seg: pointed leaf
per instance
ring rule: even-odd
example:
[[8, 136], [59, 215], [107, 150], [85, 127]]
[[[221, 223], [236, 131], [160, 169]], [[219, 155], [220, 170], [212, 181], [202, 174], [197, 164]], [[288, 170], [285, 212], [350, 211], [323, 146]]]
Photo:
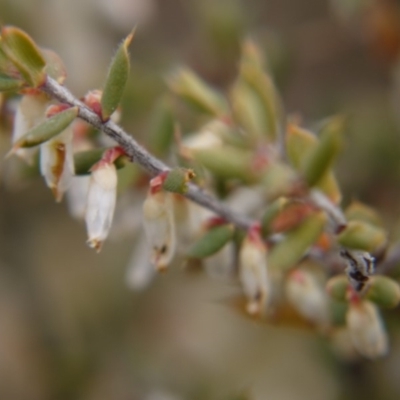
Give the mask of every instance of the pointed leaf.
[[149, 136], [150, 136], [149, 141], [151, 148], [157, 155], [163, 155], [168, 152], [173, 141], [175, 129], [175, 121], [173, 113], [172, 106], [170, 99], [166, 97], [162, 97], [157, 103], [151, 115], [150, 119]]
[[365, 298], [377, 304], [378, 306], [386, 308], [396, 308], [400, 301], [400, 287], [398, 283], [392, 279], [388, 277], [382, 276], [375, 276], [370, 279], [369, 285], [365, 297]]
[[268, 206], [262, 218], [261, 227], [262, 225], [262, 236], [264, 237], [268, 236], [271, 232], [271, 226], [272, 222], [275, 218], [281, 211], [285, 209], [290, 202], [288, 198], [282, 197], [278, 198], [278, 199]]
[[34, 147], [43, 143], [49, 140], [60, 133], [68, 127], [78, 115], [78, 107], [72, 107], [60, 112], [45, 120], [40, 124], [36, 126], [29, 131], [20, 139], [12, 147], [11, 154], [19, 148], [25, 148]]
[[362, 250], [369, 252], [373, 252], [383, 247], [387, 241], [387, 237], [385, 231], [382, 229], [361, 221], [349, 221], [345, 229], [337, 236], [338, 243], [347, 248]]
[[216, 90], [212, 88], [196, 75], [194, 72], [187, 68], [182, 68], [173, 75], [169, 80], [169, 86], [172, 91], [188, 103], [203, 112], [217, 117], [225, 115], [227, 112], [228, 108], [224, 98]]
[[323, 211], [311, 216], [302, 224], [297, 228], [289, 232], [286, 236], [283, 241], [275, 245], [269, 253], [268, 258], [268, 262], [272, 269], [273, 268], [283, 270], [287, 270], [295, 266], [301, 259], [307, 251], [316, 241], [322, 232], [328, 219]]
[[[318, 148], [319, 141], [315, 135], [308, 131], [299, 127], [294, 124], [289, 124], [287, 129], [286, 144], [287, 154], [290, 161], [297, 170], [303, 174], [305, 161]], [[341, 193], [335, 177], [332, 171], [328, 170], [316, 185], [320, 189], [329, 197], [334, 204], [338, 204], [341, 200]]]
[[252, 152], [244, 150], [241, 150], [232, 146], [225, 146], [221, 148], [209, 148], [202, 150], [194, 150], [193, 153], [194, 159], [202, 164], [206, 168], [212, 172], [217, 177], [224, 179], [238, 179], [247, 183], [251, 183], [257, 180], [257, 174], [254, 170], [252, 163], [254, 156]]
[[347, 299], [346, 300], [347, 293], [349, 286], [349, 280], [347, 276], [347, 275], [342, 274], [337, 276], [333, 277], [327, 282], [326, 287], [327, 293], [334, 299], [341, 302], [345, 302]]
[[321, 178], [323, 178], [331, 167], [335, 158], [339, 152], [342, 146], [342, 140], [341, 135], [343, 128], [343, 120], [340, 118], [333, 118], [323, 130], [320, 140], [317, 146], [306, 156], [302, 162], [302, 170], [305, 178], [309, 186], [314, 186], [320, 182]]
[[212, 255], [219, 251], [226, 244], [233, 238], [234, 231], [234, 227], [231, 225], [223, 225], [212, 228], [201, 237], [188, 251], [187, 255], [192, 258], [204, 258]]
[[356, 220], [365, 222], [377, 227], [383, 227], [382, 221], [378, 213], [372, 208], [358, 201], [354, 201], [345, 209], [345, 215], [348, 221], [354, 221]]
[[3, 91], [17, 91], [23, 87], [24, 83], [24, 82], [18, 79], [11, 78], [7, 76], [1, 75], [0, 76], [0, 92]]
[[178, 167], [173, 169], [169, 171], [165, 180], [162, 186], [164, 190], [171, 192], [182, 194], [186, 193], [187, 189], [187, 185], [189, 181], [195, 177], [193, 170]]
[[111, 63], [101, 99], [101, 112], [103, 121], [107, 121], [117, 108], [121, 100], [125, 86], [129, 76], [130, 66], [128, 48], [134, 36], [134, 32], [132, 32], [122, 43], [118, 49]]
[[46, 77], [45, 70], [46, 63], [39, 48], [28, 34], [18, 28], [11, 26], [5, 26], [1, 32], [1, 41], [3, 51], [12, 62], [27, 82], [34, 87], [37, 87], [44, 83], [45, 77]]

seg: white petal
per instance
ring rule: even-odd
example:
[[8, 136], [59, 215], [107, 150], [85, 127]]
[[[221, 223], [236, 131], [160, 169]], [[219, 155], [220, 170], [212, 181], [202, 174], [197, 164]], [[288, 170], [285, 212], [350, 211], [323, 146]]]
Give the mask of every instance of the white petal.
[[329, 313], [328, 298], [324, 289], [317, 280], [310, 272], [302, 270], [296, 270], [290, 274], [286, 282], [285, 289], [287, 298], [292, 306], [305, 318], [321, 326], [326, 326], [329, 322]]
[[248, 312], [252, 314], [265, 311], [270, 295], [269, 280], [267, 270], [266, 249], [246, 237], [243, 242], [239, 255], [239, 260], [240, 266], [239, 273], [239, 277], [243, 286], [244, 291], [249, 300], [248, 307]]
[[84, 218], [85, 216], [86, 205], [88, 194], [90, 180], [90, 176], [89, 175], [85, 176], [72, 176], [71, 186], [66, 193], [66, 197], [68, 209], [71, 216], [79, 220]]
[[151, 262], [155, 265], [157, 269], [162, 270], [166, 268], [175, 254], [176, 246], [176, 238], [174, 217], [173, 210], [173, 204], [169, 193], [159, 192], [155, 194], [149, 194], [143, 205], [143, 223], [147, 239], [151, 249]]
[[88, 244], [92, 247], [100, 251], [102, 243], [107, 237], [110, 230], [114, 212], [116, 200], [117, 178], [116, 167], [112, 164], [106, 164], [92, 171], [90, 182], [85, 217], [88, 235]]
[[349, 330], [353, 344], [358, 352], [366, 357], [373, 359], [385, 355], [388, 350], [388, 338], [377, 308], [373, 303], [366, 301], [360, 301], [360, 303], [350, 305], [346, 318]]

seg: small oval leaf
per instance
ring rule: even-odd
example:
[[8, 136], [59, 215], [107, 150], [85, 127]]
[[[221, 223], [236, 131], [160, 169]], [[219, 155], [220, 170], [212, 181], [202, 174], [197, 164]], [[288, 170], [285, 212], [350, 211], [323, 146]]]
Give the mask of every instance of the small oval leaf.
[[101, 113], [103, 121], [107, 121], [117, 108], [121, 100], [125, 86], [129, 76], [130, 66], [128, 48], [134, 36], [134, 32], [132, 32], [122, 43], [119, 47], [111, 63], [106, 81], [105, 83], [101, 100]]
[[169, 80], [169, 86], [171, 90], [185, 101], [196, 109], [208, 114], [219, 117], [225, 115], [228, 109], [226, 102], [219, 92], [209, 86], [191, 70], [187, 68], [180, 68]]
[[267, 207], [262, 218], [261, 224], [262, 230], [262, 236], [265, 237], [272, 233], [271, 226], [272, 222], [279, 213], [290, 203], [289, 199], [284, 197], [280, 197]]
[[69, 126], [78, 115], [78, 107], [72, 107], [60, 112], [45, 120], [40, 124], [36, 126], [29, 131], [14, 144], [12, 149], [11, 154], [20, 148], [25, 148], [34, 147], [43, 143], [49, 140], [60, 133]]
[[400, 301], [400, 287], [398, 283], [392, 279], [388, 277], [384, 276], [375, 276], [370, 278], [370, 282], [365, 297], [369, 300], [377, 304], [378, 306], [386, 308], [396, 308]]
[[212, 228], [203, 235], [188, 251], [187, 255], [192, 258], [205, 258], [214, 254], [218, 251], [233, 238], [234, 230], [233, 225], [223, 225]]
[[343, 128], [343, 119], [338, 117], [328, 122], [328, 123], [324, 128], [317, 146], [302, 160], [302, 169], [305, 179], [309, 186], [314, 186], [320, 182], [320, 181], [326, 174], [331, 167], [342, 146], [342, 139], [341, 135]]
[[271, 268], [283, 270], [287, 270], [295, 266], [301, 259], [307, 251], [316, 241], [322, 232], [327, 221], [327, 217], [324, 212], [318, 212], [308, 218], [298, 227], [287, 234], [283, 241], [275, 245], [269, 253], [268, 256], [268, 262]]
[[385, 231], [382, 229], [371, 225], [362, 221], [349, 221], [346, 227], [338, 236], [338, 243], [345, 247], [352, 249], [363, 250], [369, 252], [373, 252], [383, 247], [387, 241], [387, 237]]
[[326, 285], [326, 289], [328, 294], [334, 299], [341, 302], [345, 302], [347, 299], [346, 300], [347, 291], [349, 287], [349, 281], [347, 276], [343, 274], [336, 276], [329, 279]]
[[31, 86], [36, 87], [40, 86], [44, 82], [46, 75], [45, 71], [46, 63], [39, 48], [28, 34], [18, 28], [11, 26], [4, 26], [1, 32], [1, 41], [2, 49], [9, 59], [15, 66], [23, 77]]
[[23, 87], [24, 83], [24, 82], [18, 79], [11, 78], [7, 76], [1, 75], [0, 76], [0, 92], [5, 91], [17, 91]]
[[178, 167], [173, 169], [169, 171], [165, 180], [162, 186], [164, 190], [171, 192], [182, 194], [186, 193], [187, 189], [187, 183], [196, 176], [192, 170]]

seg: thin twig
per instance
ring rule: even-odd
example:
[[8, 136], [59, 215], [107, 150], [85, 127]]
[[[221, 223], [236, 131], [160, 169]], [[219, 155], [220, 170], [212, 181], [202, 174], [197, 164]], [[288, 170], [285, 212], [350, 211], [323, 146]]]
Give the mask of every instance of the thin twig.
[[[171, 170], [168, 166], [151, 154], [143, 147], [130, 135], [119, 126], [111, 121], [103, 122], [97, 114], [76, 98], [73, 95], [69, 90], [55, 81], [48, 76], [41, 89], [53, 98], [59, 101], [79, 108], [79, 112], [78, 116], [89, 124], [102, 131], [117, 142], [124, 150], [128, 157], [142, 167], [149, 175], [153, 177], [163, 172]], [[187, 198], [212, 211], [238, 227], [246, 230], [250, 228], [254, 221], [231, 210], [225, 205], [196, 185], [191, 183], [188, 186], [188, 190], [185, 195]]]

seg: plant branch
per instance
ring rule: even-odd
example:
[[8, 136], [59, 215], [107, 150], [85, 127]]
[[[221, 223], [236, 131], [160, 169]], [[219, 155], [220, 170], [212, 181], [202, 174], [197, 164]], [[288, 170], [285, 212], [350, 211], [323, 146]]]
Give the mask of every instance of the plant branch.
[[[117, 142], [124, 150], [128, 157], [142, 167], [149, 175], [153, 177], [163, 172], [171, 170], [168, 166], [151, 154], [143, 147], [130, 135], [119, 126], [110, 120], [104, 123], [97, 114], [76, 98], [73, 95], [69, 90], [55, 81], [54, 79], [47, 77], [46, 82], [40, 87], [43, 91], [53, 98], [59, 101], [79, 108], [79, 112], [78, 116], [89, 124], [102, 131]], [[202, 206], [212, 211], [238, 227], [247, 230], [255, 222], [250, 219], [234, 212], [208, 193], [193, 183], [189, 183], [187, 192], [185, 197]]]

